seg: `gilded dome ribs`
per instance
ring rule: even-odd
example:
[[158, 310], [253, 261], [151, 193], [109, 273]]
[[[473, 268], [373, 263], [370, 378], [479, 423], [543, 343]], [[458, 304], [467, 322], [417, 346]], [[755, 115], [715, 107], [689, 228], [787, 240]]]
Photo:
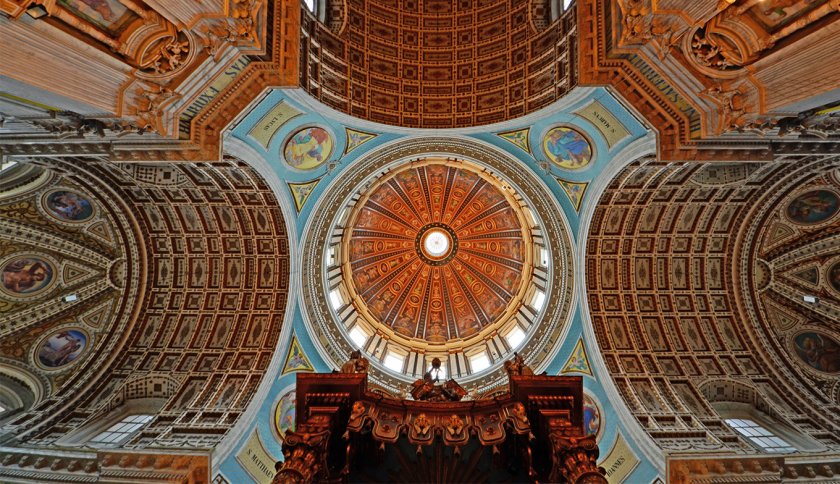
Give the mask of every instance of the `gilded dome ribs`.
[[384, 253], [378, 253], [375, 255], [366, 258], [358, 259], [354, 264], [354, 268], [359, 269], [368, 266], [374, 263], [389, 259], [390, 258], [402, 254], [408, 250], [404, 248], [401, 248], [396, 250]]
[[479, 319], [479, 323], [482, 327], [489, 324], [490, 320], [476, 300], [471, 290], [458, 272], [453, 271], [453, 276], [456, 281], [464, 293], [464, 297], [466, 298], [473, 313]]
[[495, 239], [521, 239], [522, 235], [521, 231], [505, 231], [501, 232], [487, 234], [480, 234], [472, 236], [467, 237], [463, 237], [459, 240], [472, 240]]
[[456, 260], [464, 264], [465, 267], [483, 282], [485, 286], [495, 293], [504, 303], [511, 298], [513, 295], [504, 288], [496, 283], [491, 279], [472, 266], [467, 258], [460, 257]]
[[441, 220], [445, 220], [446, 214], [446, 209], [451, 193], [454, 182], [457, 175], [457, 170], [451, 167], [447, 167], [446, 172], [446, 179], [443, 191], [443, 196], [441, 204]]
[[423, 217], [417, 210], [413, 202], [404, 191], [400, 185], [395, 179], [388, 180], [388, 184], [391, 188], [402, 200], [406, 205], [409, 210], [414, 214], [421, 225], [425, 222]]
[[415, 338], [420, 337], [421, 331], [425, 334], [425, 329], [427, 324], [427, 320], [429, 316], [429, 310], [428, 312], [431, 296], [431, 290], [434, 279], [434, 273], [438, 273], [438, 279], [440, 276], [440, 269], [435, 267], [430, 269], [430, 276], [426, 283], [424, 294], [417, 324], [415, 328], [414, 336]]
[[381, 289], [395, 278], [400, 275], [402, 271], [410, 266], [415, 261], [411, 258], [407, 258], [407, 261], [400, 266], [395, 268], [388, 274], [377, 282], [375, 283], [362, 293], [362, 297], [367, 297], [375, 295], [381, 291]]
[[384, 215], [405, 227], [411, 230], [416, 229], [407, 223], [401, 218], [390, 210], [384, 207], [373, 201], [369, 201], [366, 206], [370, 210]]
[[367, 230], [360, 230], [356, 229], [352, 232], [354, 237], [368, 237], [383, 238], [392, 239], [411, 240], [409, 237], [393, 234], [378, 232]]
[[[396, 330], [398, 330], [397, 323], [402, 323], [404, 319], [399, 317], [402, 312], [403, 306], [411, 291], [411, 290], [417, 282], [422, 270], [423, 269], [419, 269], [414, 274], [409, 283], [403, 288], [402, 292], [395, 303], [384, 317], [385, 321], [391, 321], [394, 316], [392, 327]], [[416, 317], [411, 322], [416, 326], [418, 325], [418, 321]], [[412, 331], [407, 333], [410, 334], [415, 331]]]
[[469, 254], [473, 255], [498, 264], [520, 271], [523, 269], [523, 263], [518, 261], [488, 254], [477, 250], [462, 247], [462, 251]]
[[[433, 357], [449, 360], [448, 366], [484, 351], [488, 358], [499, 349], [488, 341], [498, 336], [503, 338], [520, 327], [514, 317], [522, 299], [534, 288], [533, 254], [537, 253], [523, 208], [515, 199], [514, 187], [477, 162], [435, 155], [413, 157], [377, 168], [347, 205], [338, 204], [333, 210], [350, 208], [349, 223], [342, 226], [333, 218], [333, 227], [342, 231], [341, 242], [331, 239], [327, 244], [332, 250], [340, 245], [340, 281], [329, 290], [339, 288], [349, 301], [356, 315], [331, 313], [336, 320], [338, 336], [345, 333], [348, 343], [355, 349], [360, 330], [369, 341], [376, 336], [378, 353], [370, 355], [374, 364], [398, 379], [422, 374], [426, 361]], [[404, 358], [405, 373], [384, 364], [388, 354]], [[452, 375], [470, 375], [470, 364], [451, 367]], [[551, 288], [544, 288], [548, 297], [552, 296]]]
[[471, 189], [460, 203], [455, 213], [451, 216], [452, 224], [457, 227], [461, 227], [455, 223], [459, 215], [483, 187], [485, 182], [479, 178], [472, 187]]
[[434, 215], [435, 211], [431, 201], [429, 184], [427, 178], [427, 171], [424, 166], [417, 168], [418, 176], [424, 197], [425, 203], [430, 216], [430, 221], [438, 221], [438, 217]]
[[[458, 338], [460, 335], [455, 320], [454, 311], [451, 304], [444, 303], [447, 330], [450, 338]], [[443, 295], [443, 301], [450, 301], [452, 300], [446, 279], [443, 274], [445, 270], [441, 269], [441, 284]]]
[[481, 221], [497, 213], [505, 210], [509, 208], [509, 202], [506, 200], [502, 200], [496, 204], [486, 209], [482, 212], [463, 224], [460, 228], [467, 228], [471, 227]]

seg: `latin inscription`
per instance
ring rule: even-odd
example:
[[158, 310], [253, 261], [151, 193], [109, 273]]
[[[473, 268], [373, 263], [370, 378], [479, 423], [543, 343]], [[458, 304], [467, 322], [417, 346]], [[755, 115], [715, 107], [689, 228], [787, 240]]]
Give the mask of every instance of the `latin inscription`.
[[179, 118], [179, 139], [189, 139], [191, 131], [191, 121], [225, 89], [242, 71], [250, 63], [250, 59], [246, 57], [241, 57], [222, 72], [181, 114]]

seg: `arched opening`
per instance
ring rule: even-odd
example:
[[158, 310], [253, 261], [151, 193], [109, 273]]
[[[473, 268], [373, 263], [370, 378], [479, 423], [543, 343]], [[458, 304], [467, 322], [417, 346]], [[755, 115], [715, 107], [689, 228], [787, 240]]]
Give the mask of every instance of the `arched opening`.
[[716, 380], [705, 383], [700, 388], [703, 395], [726, 426], [743, 441], [763, 453], [786, 453], [824, 450], [823, 447], [797, 430], [795, 426], [785, 420], [763, 396], [753, 388], [743, 383], [730, 380]]

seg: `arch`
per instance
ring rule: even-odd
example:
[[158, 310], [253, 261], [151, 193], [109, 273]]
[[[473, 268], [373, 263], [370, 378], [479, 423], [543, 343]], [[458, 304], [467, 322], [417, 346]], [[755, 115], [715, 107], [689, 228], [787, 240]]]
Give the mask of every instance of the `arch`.
[[0, 375], [16, 383], [25, 387], [32, 395], [32, 403], [26, 408], [31, 408], [39, 403], [51, 393], [51, 386], [48, 380], [27, 369], [22, 366], [8, 360], [4, 360], [0, 362]]
[[[0, 361], [0, 406], [2, 410], [0, 414], [0, 423], [7, 423], [14, 422], [16, 416], [22, 415], [40, 403], [49, 393], [50, 385], [36, 374], [15, 363]], [[0, 432], [0, 440], [3, 440], [3, 432]]]
[[[754, 216], [753, 210], [764, 205], [768, 193], [787, 193], [769, 188], [796, 181], [798, 176], [787, 163], [752, 166], [741, 164], [717, 165], [693, 163], [664, 163], [654, 160], [638, 160], [622, 168], [596, 202], [585, 242], [586, 300], [602, 358], [623, 402], [663, 451], [744, 450], [742, 443], [721, 427], [719, 407], [743, 405], [781, 428], [791, 429], [789, 441], [809, 450], [831, 445], [834, 416], [819, 413], [818, 388], [807, 386], [793, 373], [798, 369], [787, 352], [770, 351], [763, 341], [768, 336], [759, 319], [738, 300], [742, 274], [748, 272], [751, 254], [743, 251], [743, 234], [763, 220]], [[823, 161], [803, 160], [795, 168], [804, 171], [823, 171]]]

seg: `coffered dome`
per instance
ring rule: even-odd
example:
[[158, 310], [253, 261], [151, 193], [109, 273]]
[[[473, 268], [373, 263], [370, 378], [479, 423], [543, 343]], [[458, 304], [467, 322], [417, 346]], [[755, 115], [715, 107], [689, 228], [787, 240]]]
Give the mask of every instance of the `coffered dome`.
[[320, 349], [338, 367], [354, 349], [362, 349], [371, 361], [370, 378], [377, 384], [397, 392], [426, 371], [432, 358], [441, 358], [447, 376], [455, 377], [467, 388], [482, 393], [506, 382], [502, 363], [518, 350], [538, 370], [558, 344], [571, 306], [572, 273], [571, 248], [566, 221], [537, 177], [518, 168], [518, 162], [487, 145], [459, 138], [427, 137], [409, 140], [374, 151], [331, 186], [314, 211], [303, 249], [302, 283], [305, 303], [305, 321], [317, 336]]
[[343, 271], [350, 298], [370, 324], [406, 346], [426, 349], [463, 347], [510, 318], [517, 303], [522, 301], [532, 273], [533, 246], [527, 220], [509, 187], [467, 164], [431, 157], [422, 163], [412, 163], [382, 177], [361, 196], [343, 236]]

